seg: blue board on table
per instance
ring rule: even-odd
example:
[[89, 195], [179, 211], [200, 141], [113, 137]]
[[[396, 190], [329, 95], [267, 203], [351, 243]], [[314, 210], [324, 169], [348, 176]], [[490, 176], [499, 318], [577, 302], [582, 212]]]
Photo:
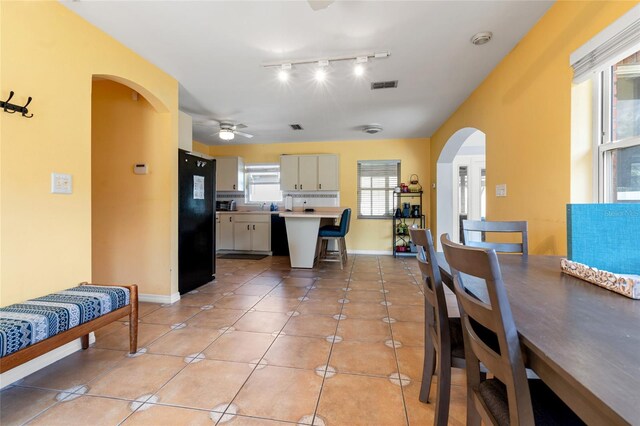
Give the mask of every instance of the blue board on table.
[[573, 261], [613, 273], [640, 275], [640, 204], [567, 204], [567, 236], [568, 258]]

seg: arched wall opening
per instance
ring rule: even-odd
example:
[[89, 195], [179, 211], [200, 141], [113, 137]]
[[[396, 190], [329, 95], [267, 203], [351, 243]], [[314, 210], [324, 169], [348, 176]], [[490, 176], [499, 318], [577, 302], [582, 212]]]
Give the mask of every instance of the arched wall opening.
[[[146, 89], [126, 79], [105, 75], [95, 75], [92, 81], [92, 142], [91, 146], [92, 194], [92, 281], [100, 283], [138, 283], [140, 294], [161, 297], [156, 301], [169, 301], [168, 297], [177, 292], [177, 287], [172, 279], [173, 222], [175, 218], [172, 209], [172, 190], [177, 152], [171, 145], [176, 142], [171, 138], [172, 118], [167, 107]], [[136, 174], [133, 167], [137, 164], [147, 165], [147, 174]]]
[[457, 170], [454, 170], [456, 165], [465, 157], [484, 160], [485, 154], [486, 135], [481, 131], [475, 128], [468, 127], [459, 130], [452, 135], [443, 148], [438, 159], [436, 166], [437, 198], [437, 232], [433, 239], [439, 239], [440, 235], [447, 233], [454, 239], [458, 235], [457, 230], [458, 225], [456, 215], [458, 204], [456, 197], [458, 190]]

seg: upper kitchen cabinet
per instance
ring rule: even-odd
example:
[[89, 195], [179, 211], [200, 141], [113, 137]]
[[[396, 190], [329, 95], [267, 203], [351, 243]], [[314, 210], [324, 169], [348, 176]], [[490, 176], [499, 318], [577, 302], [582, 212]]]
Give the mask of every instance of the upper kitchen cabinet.
[[240, 157], [216, 157], [216, 191], [244, 191], [244, 160]]
[[333, 154], [321, 154], [319, 155], [282, 155], [280, 164], [281, 184], [282, 191], [335, 191], [339, 190], [338, 168], [338, 156]]

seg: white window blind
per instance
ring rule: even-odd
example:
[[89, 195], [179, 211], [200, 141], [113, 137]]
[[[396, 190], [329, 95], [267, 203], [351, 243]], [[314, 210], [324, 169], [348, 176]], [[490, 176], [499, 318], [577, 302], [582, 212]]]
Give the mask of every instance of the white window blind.
[[399, 184], [400, 174], [400, 160], [363, 160], [358, 162], [357, 167], [357, 176], [358, 218], [391, 218], [393, 215], [393, 190]]
[[640, 42], [640, 4], [632, 9], [572, 54], [570, 58], [570, 63], [574, 71], [574, 83], [580, 83], [590, 78], [592, 74], [601, 72], [610, 65], [619, 61], [637, 49]]
[[274, 202], [282, 201], [282, 193], [280, 189], [280, 168], [279, 164], [245, 164], [246, 182], [247, 182], [246, 189], [245, 201], [249, 203]]

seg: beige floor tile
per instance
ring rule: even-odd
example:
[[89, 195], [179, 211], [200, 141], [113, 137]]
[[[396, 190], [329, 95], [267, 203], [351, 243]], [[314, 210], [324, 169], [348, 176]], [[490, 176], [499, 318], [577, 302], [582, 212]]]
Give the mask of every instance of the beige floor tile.
[[[432, 383], [430, 401], [429, 403], [423, 403], [419, 401], [420, 382], [416, 381], [411, 383], [403, 388], [407, 413], [410, 425], [418, 425], [433, 424], [434, 420], [436, 396], [437, 391], [435, 383]], [[466, 392], [464, 387], [460, 386], [452, 386], [451, 391], [449, 413], [448, 425], [453, 426], [464, 426], [466, 423]]]
[[[124, 351], [129, 351], [129, 328], [126, 327], [113, 333], [111, 333], [101, 338], [96, 338], [95, 347], [103, 349], [110, 349]], [[138, 348], [143, 348], [171, 330], [170, 325], [140, 323], [138, 326]]]
[[323, 278], [314, 282], [314, 286], [319, 289], [326, 288], [334, 288], [338, 289], [346, 287], [348, 283], [348, 274], [343, 278], [327, 278]]
[[202, 293], [217, 294], [221, 295], [226, 292], [232, 292], [243, 284], [233, 283], [226, 283], [220, 282], [216, 280], [212, 283], [199, 287], [198, 291]]
[[84, 351], [78, 351], [26, 377], [21, 383], [21, 385], [60, 390], [65, 390], [72, 387], [85, 384], [116, 365], [120, 361], [124, 359], [127, 352], [123, 351], [107, 350], [94, 348], [90, 348]]
[[337, 375], [327, 379], [324, 384], [318, 408], [317, 413], [328, 425], [347, 425], [362, 426], [377, 425], [394, 426], [406, 425], [406, 419], [402, 399], [402, 394], [400, 386], [393, 384], [386, 378], [341, 374]]
[[344, 340], [352, 340], [370, 342], [383, 342], [391, 337], [391, 332], [389, 325], [379, 320], [355, 319], [347, 318], [347, 320], [340, 321], [338, 328], [337, 335], [341, 336]]
[[305, 415], [313, 415], [323, 379], [311, 370], [306, 370], [268, 366], [254, 372], [243, 387], [233, 403], [238, 406], [238, 414], [278, 420], [296, 422]]
[[200, 352], [213, 342], [220, 334], [219, 330], [213, 329], [187, 326], [185, 328], [173, 330], [157, 340], [148, 347], [149, 353], [164, 354], [166, 355], [185, 356]]
[[348, 292], [346, 296], [352, 303], [358, 303], [367, 304], [365, 303], [374, 304], [379, 304], [385, 300], [384, 294], [379, 291], [357, 290], [353, 290]]
[[332, 316], [340, 313], [343, 305], [337, 301], [339, 299], [329, 299], [331, 300], [323, 299], [312, 299], [310, 300], [306, 300], [299, 304], [296, 310], [302, 314], [315, 315], [325, 315]]
[[280, 336], [276, 340], [266, 354], [264, 358], [269, 365], [307, 369], [314, 369], [319, 366], [326, 365], [332, 345], [325, 338], [318, 338], [298, 336]]
[[290, 316], [285, 313], [269, 312], [253, 311], [255, 312], [248, 312], [234, 324], [235, 330], [268, 333], [279, 332], [290, 318]]
[[239, 331], [234, 331], [230, 333], [226, 333], [221, 336], [209, 347], [203, 352], [206, 358], [211, 359], [241, 362], [249, 362], [261, 358], [265, 353], [275, 338], [270, 334], [259, 333]]
[[281, 422], [273, 420], [266, 419], [254, 417], [241, 416], [237, 415], [228, 421], [219, 424], [226, 426], [293, 426], [292, 423], [286, 422]]
[[111, 425], [116, 425], [123, 421], [131, 412], [129, 406], [130, 402], [121, 400], [87, 396], [83, 396], [72, 400], [60, 403], [46, 411], [28, 424], [33, 425], [53, 426], [58, 425], [62, 426]]
[[424, 306], [398, 305], [392, 305], [388, 307], [390, 317], [398, 321], [407, 321], [423, 323], [424, 321]]
[[146, 315], [156, 310], [161, 308], [161, 304], [160, 303], [140, 302], [139, 301], [138, 307], [139, 313], [139, 317], [145, 316]]
[[353, 290], [358, 290], [377, 291], [381, 290], [383, 287], [382, 283], [374, 280], [375, 281], [349, 281], [349, 288]]
[[214, 308], [209, 310], [204, 310], [193, 317], [187, 322], [187, 326], [217, 329], [230, 326], [236, 322], [245, 312], [245, 310]]
[[189, 409], [178, 407], [166, 406], [154, 404], [146, 404], [143, 410], [138, 410], [128, 418], [123, 424], [127, 426], [174, 426], [178, 425], [201, 426], [210, 426], [216, 424], [211, 420], [210, 411]]
[[203, 360], [196, 363], [191, 363], [160, 390], [157, 394], [160, 403], [209, 410], [221, 404], [227, 404], [231, 402], [254, 368], [251, 364], [211, 360]]
[[390, 291], [386, 296], [386, 300], [393, 305], [403, 305], [424, 306], [424, 296], [416, 287], [408, 291], [404, 292], [398, 291]]
[[[311, 300], [325, 300], [331, 302], [341, 299], [345, 298], [345, 291], [340, 288], [317, 288], [309, 291], [307, 295]], [[346, 288], [346, 285], [342, 288]]]
[[347, 340], [342, 342], [334, 344], [331, 354], [329, 365], [333, 367], [340, 373], [350, 373], [388, 377], [390, 375], [398, 372], [394, 350], [386, 345], [382, 342], [368, 343], [370, 342], [350, 341]]
[[132, 358], [127, 358], [118, 364], [104, 375], [96, 379], [88, 384], [89, 389], [88, 393], [92, 395], [109, 396], [128, 399], [134, 399], [146, 394], [154, 393], [168, 381], [185, 366], [183, 359], [179, 357], [149, 354], [145, 354]]
[[[127, 329], [128, 331], [127, 325], [124, 324], [124, 321], [115, 321], [99, 329], [94, 332], [96, 337], [97, 338], [101, 338], [111, 333], [118, 331], [122, 329]], [[128, 317], [125, 318], [128, 320]]]
[[401, 342], [405, 346], [418, 346], [422, 347], [424, 343], [424, 326], [422, 323], [412, 322], [397, 322], [392, 325], [393, 335], [393, 339]]
[[378, 272], [353, 272], [350, 277], [351, 281], [377, 281], [382, 279], [380, 273]]
[[181, 298], [175, 305], [183, 307], [183, 306], [199, 308], [206, 305], [213, 305], [217, 301], [223, 297], [223, 295], [219, 293], [208, 293], [200, 292], [196, 294], [188, 294], [181, 297]]
[[380, 320], [387, 316], [387, 310], [385, 306], [373, 303], [361, 303], [352, 301], [348, 304], [343, 305], [342, 314], [346, 315], [348, 319], [356, 319], [358, 318], [363, 319]]
[[288, 312], [294, 310], [300, 304], [300, 300], [298, 298], [294, 298], [280, 297], [268, 295], [255, 305], [254, 307], [257, 311], [270, 312]]
[[308, 315], [300, 315], [291, 318], [283, 330], [286, 335], [292, 335], [314, 337], [324, 337], [336, 334], [337, 321], [331, 317], [326, 316]]
[[233, 295], [225, 296], [219, 300], [214, 304], [216, 308], [237, 309], [248, 309], [254, 306], [257, 302], [261, 300], [262, 296], [257, 296], [237, 295]]
[[272, 290], [269, 294], [269, 296], [273, 296], [278, 297], [295, 299], [305, 296], [309, 290], [305, 287], [283, 286], [279, 285]]
[[267, 285], [253, 284], [247, 283], [242, 286], [234, 290], [234, 293], [238, 295], [263, 296], [270, 292], [274, 289], [275, 285]]
[[420, 346], [403, 346], [396, 349], [396, 351], [400, 373], [409, 377], [413, 381], [421, 381], [422, 379], [423, 366], [424, 352], [424, 348]]
[[6, 426], [21, 425], [57, 402], [56, 398], [57, 392], [46, 390], [13, 386], [3, 389], [0, 393], [0, 424]]
[[184, 322], [201, 311], [199, 307], [185, 306], [169, 306], [171, 307], [161, 308], [143, 317], [141, 322], [156, 324], [165, 324], [169, 325]]
[[[293, 275], [294, 270], [290, 276], [290, 277], [284, 279], [280, 284], [282, 286], [305, 287], [311, 286], [315, 283], [315, 278], [295, 277]], [[304, 272], [303, 270], [299, 272]]]
[[279, 284], [282, 280], [282, 278], [278, 277], [261, 276], [257, 276], [251, 280], [247, 283], [252, 285], [256, 284], [263, 285], [275, 285]]

